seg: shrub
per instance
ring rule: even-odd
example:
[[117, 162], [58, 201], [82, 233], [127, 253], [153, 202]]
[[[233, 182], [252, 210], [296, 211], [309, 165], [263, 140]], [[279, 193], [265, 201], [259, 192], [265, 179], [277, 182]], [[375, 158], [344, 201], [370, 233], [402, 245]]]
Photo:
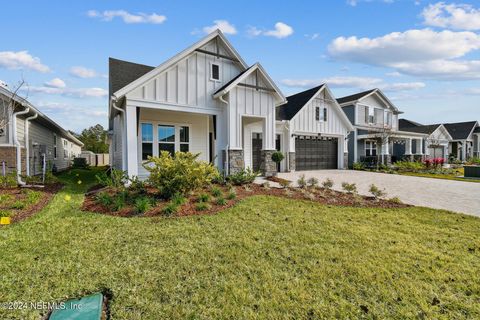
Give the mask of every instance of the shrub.
[[357, 188], [355, 183], [352, 183], [350, 184], [346, 182], [343, 182], [342, 185], [342, 189], [348, 193], [351, 194], [356, 194], [357, 192]]
[[218, 197], [216, 200], [216, 204], [219, 205], [224, 206], [222, 205], [226, 205], [227, 202], [225, 198], [221, 197]]
[[420, 162], [406, 161], [397, 161], [396, 163], [395, 161], [394, 168], [395, 168], [399, 171], [404, 172], [416, 172], [425, 169], [425, 165], [424, 164]]
[[317, 178], [313, 177], [312, 177], [307, 180], [308, 185], [313, 188], [317, 187], [319, 182]]
[[172, 201], [171, 200], [162, 210], [162, 211], [166, 216], [170, 216], [178, 212], [179, 208], [179, 206], [175, 203]]
[[60, 183], [60, 181], [57, 176], [54, 175], [51, 171], [47, 171], [45, 174], [45, 178], [44, 183], [46, 185], [51, 185], [55, 184]]
[[171, 200], [171, 203], [173, 203], [178, 206], [180, 206], [186, 203], [187, 201], [187, 199], [182, 195], [177, 193], [177, 194], [174, 195]]
[[139, 214], [143, 213], [149, 210], [152, 206], [152, 202], [150, 198], [145, 196], [140, 197], [136, 198], [134, 205], [135, 212]]
[[149, 161], [144, 165], [145, 169], [151, 173], [148, 180], [152, 185], [158, 188], [160, 196], [166, 199], [170, 199], [174, 194], [179, 193], [186, 196], [190, 191], [209, 185], [214, 178], [216, 178], [219, 174], [212, 164], [202, 161], [197, 160], [199, 154], [193, 154], [189, 152], [176, 152], [174, 157], [165, 151], [162, 151], [159, 157], [149, 157]]
[[73, 161], [72, 168], [78, 168], [85, 169], [89, 167], [87, 162], [86, 159], [87, 158], [74, 158]]
[[283, 187], [281, 188], [287, 188], [291, 185], [291, 181], [285, 179], [281, 179], [277, 182]]
[[5, 210], [0, 210], [0, 217], [10, 217], [12, 213], [11, 211]]
[[305, 188], [307, 185], [306, 178], [305, 180], [305, 176], [303, 173], [297, 180], [297, 184], [299, 188]]
[[17, 200], [9, 207], [12, 209], [22, 210], [23, 209], [26, 207], [26, 204], [23, 202], [19, 200]]
[[468, 159], [467, 162], [468, 164], [473, 165], [480, 165], [480, 158], [478, 157], [472, 157]]
[[262, 186], [265, 190], [270, 190], [270, 183], [267, 181], [263, 183]]
[[274, 151], [271, 157], [272, 161], [273, 161], [278, 164], [279, 163], [284, 159], [284, 155], [283, 153], [279, 151], [275, 151], [275, 153]]
[[222, 194], [222, 192], [220, 188], [216, 187], [212, 187], [211, 190], [211, 192], [212, 196], [217, 197], [221, 196]]
[[130, 184], [128, 188], [131, 191], [140, 194], [146, 194], [147, 192], [146, 188], [146, 184], [145, 182], [140, 180], [137, 176], [134, 177], [128, 180], [130, 180]]
[[353, 165], [353, 170], [365, 170], [365, 164], [362, 162], [354, 162]]
[[369, 190], [369, 191], [373, 196], [376, 199], [382, 198], [382, 197], [386, 196], [386, 192], [383, 190], [379, 189], [376, 185], [372, 184], [371, 183]]
[[16, 172], [10, 172], [12, 173], [7, 174], [4, 176], [0, 176], [0, 187], [7, 188], [14, 188], [18, 186], [17, 180], [17, 176]]
[[117, 194], [113, 199], [112, 208], [115, 212], [116, 211], [120, 210], [126, 206], [126, 201], [125, 197], [121, 194]]
[[210, 195], [206, 193], [204, 193], [200, 194], [197, 198], [197, 202], [201, 203], [202, 202], [209, 202], [210, 200]]
[[326, 179], [326, 180], [322, 182], [322, 187], [328, 190], [331, 190], [334, 184], [333, 180], [329, 178]]
[[236, 194], [236, 190], [235, 188], [231, 188], [228, 193], [227, 195], [227, 199], [231, 200], [235, 199], [237, 195]]
[[103, 192], [99, 192], [95, 197], [95, 201], [100, 204], [106, 207], [110, 207], [113, 203], [113, 197], [108, 194], [109, 193]]
[[96, 175], [97, 182], [101, 185], [115, 188], [119, 189], [124, 188], [125, 184], [128, 182], [128, 176], [126, 172], [121, 170], [115, 169], [110, 170], [110, 175], [105, 171], [101, 173]]
[[200, 202], [195, 205], [195, 209], [198, 211], [204, 211], [210, 209], [211, 207], [208, 203], [204, 202]]
[[227, 181], [235, 185], [241, 185], [248, 184], [252, 183], [259, 174], [256, 172], [254, 172], [251, 168], [247, 168], [240, 171], [236, 173], [232, 174], [227, 177]]
[[387, 200], [393, 203], [400, 204], [403, 202], [397, 197], [392, 197], [394, 198], [389, 198], [391, 199]]

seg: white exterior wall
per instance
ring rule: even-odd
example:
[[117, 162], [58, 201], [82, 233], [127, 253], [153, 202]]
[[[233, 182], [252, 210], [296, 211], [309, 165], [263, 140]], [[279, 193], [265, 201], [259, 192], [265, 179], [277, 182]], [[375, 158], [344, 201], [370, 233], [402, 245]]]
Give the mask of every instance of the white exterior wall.
[[[140, 177], [144, 177], [148, 175], [148, 171], [143, 168], [142, 153], [141, 128], [141, 123], [151, 123], [153, 126], [153, 155], [157, 157], [159, 153], [158, 144], [158, 125], [175, 125], [177, 132], [180, 126], [188, 126], [190, 131], [189, 144], [189, 151], [193, 153], [200, 153], [199, 160], [208, 161], [209, 143], [208, 137], [210, 118], [208, 115], [177, 112], [164, 110], [159, 110], [142, 108], [140, 111], [138, 131], [138, 149], [137, 154], [138, 174]], [[178, 145], [176, 149], [178, 151]]]
[[[391, 114], [392, 123], [391, 126], [393, 130], [398, 130], [398, 115], [393, 113], [391, 109], [387, 107], [383, 101], [379, 99], [376, 95], [373, 94], [363, 99], [355, 105], [356, 118], [357, 122], [355, 125], [368, 126], [374, 128], [383, 128], [385, 123], [384, 113], [386, 109]], [[365, 122], [365, 111], [367, 107], [374, 108], [374, 112], [376, 116], [376, 121], [374, 124]]]
[[[257, 117], [262, 120], [263, 128], [262, 127], [263, 137], [263, 150], [275, 150], [275, 99], [273, 93], [240, 86], [236, 85], [229, 93], [228, 97], [229, 139], [230, 149], [242, 149], [242, 117]], [[251, 74], [243, 83], [251, 85], [255, 85], [255, 75]], [[265, 82], [261, 80], [259, 75], [259, 86], [266, 87]]]

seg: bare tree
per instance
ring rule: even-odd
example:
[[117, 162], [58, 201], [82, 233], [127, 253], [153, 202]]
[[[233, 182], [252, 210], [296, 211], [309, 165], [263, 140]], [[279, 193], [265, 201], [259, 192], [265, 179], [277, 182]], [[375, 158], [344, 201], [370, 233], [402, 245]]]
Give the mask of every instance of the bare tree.
[[[368, 133], [372, 140], [376, 140], [375, 141], [377, 145], [377, 160], [379, 154], [381, 155], [383, 151], [382, 149], [383, 147], [384, 142], [388, 142], [388, 143], [393, 140], [392, 139], [396, 137], [397, 133], [393, 130], [391, 126], [385, 125], [383, 125], [383, 127], [370, 130]], [[382, 155], [381, 159], [381, 163], [385, 165], [388, 163], [385, 163], [385, 159]], [[378, 160], [377, 162], [377, 168], [378, 166]], [[389, 148], [389, 146], [386, 147]]]
[[6, 85], [4, 85], [9, 92], [7, 95], [0, 94], [0, 135], [5, 134], [7, 127], [12, 119], [13, 112], [14, 114], [21, 105], [17, 102], [19, 99], [26, 100], [28, 97], [28, 90], [26, 90], [26, 94], [24, 97], [20, 97], [19, 92], [23, 91], [23, 87], [28, 86], [23, 78], [10, 90]]

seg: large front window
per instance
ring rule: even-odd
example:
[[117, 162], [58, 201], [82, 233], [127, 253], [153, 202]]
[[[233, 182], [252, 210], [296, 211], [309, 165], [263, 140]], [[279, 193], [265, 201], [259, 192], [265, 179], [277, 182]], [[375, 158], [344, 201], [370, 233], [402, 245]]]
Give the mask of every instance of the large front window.
[[142, 149], [142, 160], [147, 160], [148, 156], [152, 156], [153, 154], [153, 125], [149, 123], [142, 123], [141, 126]]
[[160, 154], [162, 150], [163, 151], [168, 151], [169, 153], [173, 155], [175, 151], [175, 126], [159, 125], [158, 128], [159, 153]]
[[377, 149], [376, 142], [374, 141], [369, 140], [365, 141], [365, 154], [367, 157], [370, 156], [376, 156], [377, 154]]
[[184, 152], [188, 152], [189, 150], [189, 127], [185, 126], [181, 126], [180, 129], [180, 151]]

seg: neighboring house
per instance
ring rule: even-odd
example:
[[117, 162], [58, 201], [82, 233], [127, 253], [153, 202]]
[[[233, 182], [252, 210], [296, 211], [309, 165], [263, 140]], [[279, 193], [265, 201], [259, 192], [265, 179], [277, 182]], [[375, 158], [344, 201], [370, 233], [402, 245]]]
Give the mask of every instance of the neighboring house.
[[329, 89], [327, 85], [322, 85], [287, 97], [287, 103], [277, 107], [277, 149], [286, 151], [287, 157], [285, 163], [281, 164], [280, 169], [292, 171], [326, 169], [341, 169], [347, 167], [347, 136], [354, 128]]
[[[69, 167], [74, 157], [80, 155], [83, 143], [71, 134], [41, 112], [29, 102], [15, 95], [14, 100], [16, 104], [15, 113], [8, 112], [8, 125], [0, 131], [0, 175], [4, 162], [6, 171], [16, 171], [20, 174], [29, 176], [34, 175], [41, 174], [44, 161], [48, 168], [55, 168], [60, 171]], [[13, 95], [7, 88], [0, 86], [0, 98], [4, 101], [9, 101]]]
[[431, 158], [443, 158], [448, 161], [449, 149], [449, 145], [453, 138], [445, 127], [445, 126], [441, 124], [425, 125], [420, 124], [410, 120], [404, 119], [399, 119], [399, 130], [404, 131], [428, 134], [428, 136], [425, 141], [426, 148], [425, 149], [425, 155]]
[[479, 125], [478, 121], [469, 121], [471, 122], [449, 123], [443, 124], [453, 138], [450, 144], [449, 153], [455, 158], [461, 161], [466, 161], [471, 157], [475, 155], [479, 155], [480, 146], [479, 145]]
[[[248, 66], [221, 32], [217, 30], [155, 68], [114, 59], [109, 60], [109, 84], [110, 88], [109, 111], [109, 124], [111, 144], [111, 162], [113, 167], [127, 171], [129, 176], [147, 177], [148, 172], [142, 167], [148, 156], [157, 156], [162, 151], [174, 152], [179, 151], [188, 151], [200, 154], [199, 159], [212, 162], [220, 169], [228, 173], [238, 172], [248, 164], [268, 175], [278, 170], [271, 159], [271, 154], [276, 150], [275, 119], [275, 107], [286, 102], [285, 97], [259, 63]], [[249, 130], [254, 134], [248, 135]]]
[[424, 141], [428, 136], [428, 134], [403, 131], [399, 130], [398, 115], [402, 113], [378, 88], [337, 99], [337, 101], [355, 128], [353, 132], [350, 133], [348, 141], [348, 163], [350, 167], [357, 162], [366, 162], [373, 163], [380, 162], [386, 164], [402, 159], [422, 159], [424, 156]]

